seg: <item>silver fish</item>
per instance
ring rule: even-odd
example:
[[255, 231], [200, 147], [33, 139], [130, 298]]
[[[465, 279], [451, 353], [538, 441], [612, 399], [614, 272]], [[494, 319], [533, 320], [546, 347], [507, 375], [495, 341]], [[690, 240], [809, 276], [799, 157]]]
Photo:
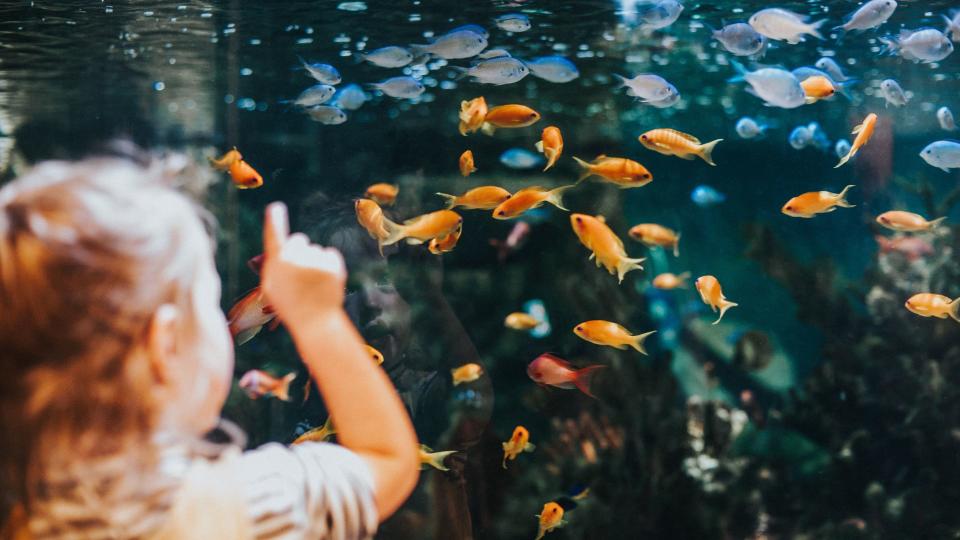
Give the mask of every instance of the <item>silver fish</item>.
[[569, 60], [561, 56], [545, 56], [524, 62], [533, 75], [539, 78], [555, 83], [564, 83], [569, 82], [579, 77], [579, 72], [576, 66]]
[[484, 50], [488, 43], [485, 37], [471, 30], [456, 30], [438, 37], [429, 44], [419, 45], [410, 45], [414, 50], [440, 57], [448, 60], [470, 58], [475, 56]]
[[312, 77], [318, 82], [329, 85], [335, 85], [340, 83], [342, 79], [338, 70], [332, 65], [321, 63], [309, 63], [301, 57], [298, 57], [303, 67], [308, 73]]
[[950, 172], [949, 169], [954, 168], [960, 168], [960, 142], [953, 141], [941, 140], [932, 143], [928, 145], [921, 151], [920, 156], [925, 162], [946, 172]]
[[482, 60], [469, 68], [453, 67], [465, 76], [472, 77], [476, 82], [495, 85], [503, 85], [517, 82], [527, 76], [530, 71], [522, 61], [508, 56]]
[[749, 24], [758, 32], [773, 40], [783, 40], [790, 44], [796, 44], [804, 40], [803, 35], [810, 35], [818, 39], [824, 39], [818, 30], [825, 20], [808, 23], [808, 18], [781, 8], [767, 8], [754, 13], [749, 20]]
[[713, 30], [712, 35], [728, 52], [738, 56], [749, 56], [760, 53], [763, 51], [767, 42], [765, 37], [748, 24], [742, 23], [734, 23], [717, 30]]
[[494, 20], [497, 26], [504, 31], [513, 32], [525, 32], [531, 28], [531, 24], [529, 18], [521, 14], [514, 13], [500, 16]]
[[741, 79], [750, 85], [747, 92], [757, 96], [772, 106], [789, 109], [799, 107], [806, 103], [806, 95], [798, 80], [791, 72], [776, 68], [764, 68], [751, 72], [734, 60], [733, 65], [741, 75], [730, 80], [734, 82]]
[[655, 30], [667, 27], [674, 23], [679, 17], [684, 8], [682, 4], [676, 0], [656, 0], [654, 1], [641, 4], [636, 8], [636, 17], [642, 29], [649, 30]]
[[886, 101], [887, 106], [892, 105], [899, 107], [907, 104], [909, 100], [904, 91], [897, 81], [892, 79], [884, 79], [881, 83], [880, 87], [882, 96]]
[[870, 0], [864, 4], [858, 9], [846, 17], [843, 25], [833, 28], [847, 31], [855, 30], [862, 31], [880, 26], [890, 18], [898, 6], [896, 0]]
[[397, 46], [385, 46], [366, 53], [359, 54], [360, 59], [373, 64], [379, 67], [390, 68], [396, 68], [405, 66], [413, 60], [413, 54], [405, 48]]
[[403, 99], [411, 99], [419, 96], [426, 90], [421, 82], [409, 76], [399, 76], [390, 78], [378, 83], [370, 83], [368, 87], [382, 92], [386, 95], [394, 98]]
[[335, 106], [341, 109], [350, 110], [357, 110], [370, 98], [358, 84], [349, 84], [338, 90], [331, 101], [331, 105]]
[[908, 60], [927, 63], [940, 61], [950, 55], [953, 51], [953, 46], [949, 39], [940, 31], [932, 28], [926, 28], [913, 31], [903, 29], [897, 37], [886, 37], [881, 39], [885, 46], [884, 52], [894, 55], [898, 54]]
[[841, 67], [832, 58], [826, 57], [822, 57], [815, 63], [815, 67], [827, 73], [832, 80], [838, 82], [845, 82], [848, 78], [844, 73]]
[[956, 126], [952, 112], [948, 107], [944, 106], [938, 109], [936, 115], [941, 128], [948, 131], [956, 130]]
[[336, 90], [334, 87], [326, 84], [317, 84], [306, 89], [302, 92], [299, 95], [292, 103], [297, 106], [304, 107], [309, 107], [323, 104], [333, 97]]
[[662, 77], [654, 74], [644, 73], [629, 79], [621, 75], [613, 74], [616, 78], [620, 79], [622, 85], [628, 88], [627, 95], [633, 96], [638, 98], [644, 102], [661, 102], [680, 95], [675, 86]]
[[306, 111], [312, 120], [328, 125], [335, 125], [344, 123], [347, 119], [347, 113], [336, 107], [321, 105], [307, 108]]
[[746, 139], [751, 139], [763, 135], [764, 131], [770, 127], [768, 124], [758, 122], [752, 118], [748, 117], [743, 117], [736, 122], [735, 130], [740, 137]]

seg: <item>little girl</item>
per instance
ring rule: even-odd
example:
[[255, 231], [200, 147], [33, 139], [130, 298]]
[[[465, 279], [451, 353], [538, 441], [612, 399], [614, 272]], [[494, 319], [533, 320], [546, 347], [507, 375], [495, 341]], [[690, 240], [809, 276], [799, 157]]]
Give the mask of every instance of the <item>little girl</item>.
[[415, 486], [418, 473], [416, 436], [389, 378], [368, 358], [363, 342], [341, 307], [346, 274], [339, 252], [311, 244], [303, 234], [288, 235], [286, 207], [275, 202], [266, 209], [262, 290], [289, 332], [326, 401], [342, 445], [309, 443], [289, 448], [274, 443], [242, 454], [235, 445], [214, 448], [201, 437], [215, 427], [233, 378], [232, 345], [219, 304], [220, 284], [213, 260], [213, 246], [198, 208], [167, 184], [169, 175], [159, 163], [146, 167], [106, 157], [77, 163], [47, 162], [0, 190], [0, 467], [0, 500], [13, 500], [24, 524], [15, 534], [34, 539], [299, 539], [372, 537], [379, 522], [396, 510]]

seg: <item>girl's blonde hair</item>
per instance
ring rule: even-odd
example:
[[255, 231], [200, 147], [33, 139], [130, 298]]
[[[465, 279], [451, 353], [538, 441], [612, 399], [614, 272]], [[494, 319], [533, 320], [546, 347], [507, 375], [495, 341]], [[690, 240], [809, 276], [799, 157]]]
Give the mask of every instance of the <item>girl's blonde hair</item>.
[[[73, 163], [47, 161], [0, 190], [0, 432], [5, 439], [0, 452], [0, 487], [11, 490], [29, 509], [30, 501], [43, 496], [52, 475], [83, 474], [80, 463], [120, 454], [138, 457], [131, 462], [148, 468], [153, 461], [151, 438], [157, 428], [162, 405], [151, 398], [154, 378], [142, 347], [156, 310], [167, 302], [181, 309], [180, 330], [189, 338], [196, 304], [192, 296], [197, 270], [213, 248], [196, 205], [171, 187], [169, 160], [141, 166], [125, 160], [102, 158]], [[137, 475], [136, 465], [128, 471], [132, 479]]]

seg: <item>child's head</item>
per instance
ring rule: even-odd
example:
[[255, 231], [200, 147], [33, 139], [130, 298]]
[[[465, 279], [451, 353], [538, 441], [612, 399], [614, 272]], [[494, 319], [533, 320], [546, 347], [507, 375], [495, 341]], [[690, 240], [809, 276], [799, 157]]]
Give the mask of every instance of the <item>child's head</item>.
[[161, 433], [191, 437], [211, 427], [227, 394], [232, 370], [232, 350], [225, 320], [219, 306], [219, 282], [212, 256], [213, 248], [196, 205], [167, 185], [165, 170], [160, 164], [145, 168], [118, 159], [95, 159], [78, 163], [46, 162], [0, 190], [0, 376], [0, 429], [11, 452], [0, 452], [0, 479], [7, 479], [26, 498], [52, 469], [67, 471], [73, 461], [121, 452], [150, 456], [151, 438]]

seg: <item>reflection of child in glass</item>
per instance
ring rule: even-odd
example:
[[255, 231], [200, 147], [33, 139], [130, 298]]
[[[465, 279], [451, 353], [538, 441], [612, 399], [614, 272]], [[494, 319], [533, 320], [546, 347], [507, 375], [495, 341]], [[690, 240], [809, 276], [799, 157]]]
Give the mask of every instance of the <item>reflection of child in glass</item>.
[[367, 355], [361, 339], [342, 308], [346, 272], [339, 252], [311, 244], [303, 234], [288, 234], [286, 207], [276, 204], [269, 206], [264, 228], [265, 258], [261, 283], [268, 300], [290, 332], [332, 415], [341, 445], [310, 443], [289, 448], [273, 443], [243, 454], [234, 446], [212, 448], [201, 436], [214, 427], [231, 383], [233, 356], [226, 323], [219, 308], [220, 284], [213, 261], [213, 244], [195, 207], [188, 199], [163, 184], [163, 166], [143, 168], [122, 160], [100, 159], [77, 163], [47, 162], [0, 190], [0, 368], [0, 430], [6, 437], [0, 457], [0, 496], [14, 495], [24, 526], [34, 538], [254, 539], [361, 538], [373, 536], [379, 521], [393, 513], [416, 485], [418, 464], [415, 433], [389, 380]]

